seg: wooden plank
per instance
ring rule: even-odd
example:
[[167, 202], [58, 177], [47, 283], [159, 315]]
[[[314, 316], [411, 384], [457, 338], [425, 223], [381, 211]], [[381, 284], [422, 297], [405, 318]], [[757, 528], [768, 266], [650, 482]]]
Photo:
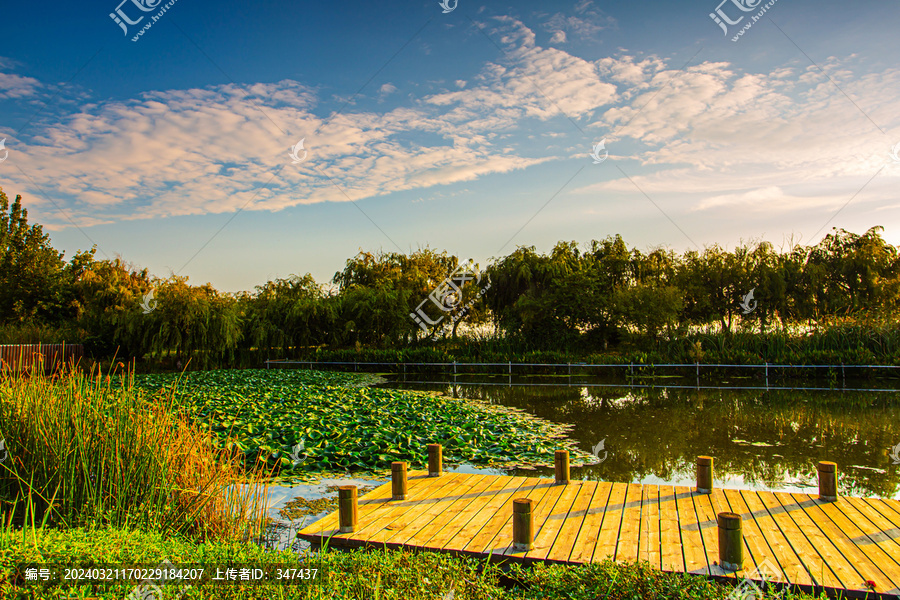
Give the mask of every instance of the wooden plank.
[[755, 517], [759, 530], [772, 552], [774, 557], [787, 581], [794, 583], [803, 579], [810, 580], [805, 568], [801, 563], [799, 558], [782, 531], [761, 497], [759, 492], [747, 490], [742, 492], [742, 497], [746, 503], [748, 508]]
[[386, 543], [390, 545], [408, 545], [414, 547], [419, 546], [427, 539], [431, 537], [431, 533], [423, 533], [423, 531], [437, 531], [454, 516], [451, 508], [455, 505], [460, 506], [470, 501], [469, 495], [473, 493], [477, 494], [476, 487], [484, 481], [485, 486], [490, 478], [485, 475], [475, 475], [463, 479], [453, 487], [451, 494], [440, 499], [429, 503], [420, 511], [411, 510], [406, 513], [380, 532], [370, 537], [367, 541], [377, 543]]
[[[614, 486], [612, 482], [598, 482], [595, 490], [574, 540], [569, 555], [568, 561], [572, 563], [589, 563], [595, 555], [595, 551], [603, 524], [607, 514], [607, 509]], [[551, 556], [557, 556], [560, 560], [564, 560], [565, 549], [561, 548], [554, 550]]]
[[841, 511], [849, 523], [852, 523], [862, 535], [854, 535], [850, 541], [866, 553], [892, 583], [892, 589], [896, 590], [900, 589], [900, 568], [897, 567], [900, 560], [900, 550], [893, 540], [887, 539], [883, 544], [876, 541], [880, 530], [871, 523], [868, 518], [857, 509], [851, 498], [842, 497], [835, 507]]
[[661, 548], [660, 567], [663, 571], [678, 572], [684, 572], [684, 556], [682, 547], [681, 530], [678, 521], [676, 501], [676, 491], [674, 486], [659, 486], [659, 500], [660, 542]]
[[873, 506], [866, 498], [844, 497], [846, 501], [850, 502], [872, 525], [873, 529], [866, 531], [870, 538], [887, 552], [896, 564], [900, 565], [900, 529]]
[[[493, 538], [487, 543], [486, 547], [492, 549], [492, 553], [496, 555], [524, 557], [525, 551], [513, 551], [512, 499], [505, 513], [506, 519], [499, 528]], [[552, 479], [540, 479], [541, 483], [536, 486], [525, 496], [535, 501], [534, 511], [537, 515], [539, 510], [541, 514], [552, 507], [552, 498], [561, 494], [563, 486], [557, 486]], [[534, 523], [536, 528], [540, 519], [535, 518]]]
[[860, 546], [853, 543], [849, 538], [862, 534], [857, 528], [847, 521], [846, 517], [833, 505], [843, 501], [831, 502], [824, 502], [814, 499], [814, 505], [807, 508], [807, 512], [821, 530], [832, 542], [858, 574], [858, 579], [850, 584], [847, 589], [864, 590], [864, 581], [873, 580], [876, 584], [878, 590], [882, 591], [891, 589], [890, 581], [870, 559]]
[[[546, 520], [552, 513], [557, 501], [570, 485], [558, 485], [554, 482], [550, 487], [546, 488], [540, 498], [528, 496], [535, 501], [534, 508], [534, 544], [536, 550], [538, 548], [539, 534]], [[510, 520], [509, 529], [509, 546], [504, 548], [501, 544], [494, 554], [501, 556], [508, 556], [512, 554], [517, 554], [522, 556], [526, 556], [531, 553], [513, 550], [512, 541], [512, 520]], [[512, 512], [510, 512], [510, 519], [512, 516]], [[550, 542], [552, 545], [553, 541], [551, 538]]]
[[[391, 484], [387, 483], [373, 490], [358, 500], [358, 520], [364, 516], [369, 519], [377, 510], [387, 508], [391, 497]], [[338, 530], [338, 511], [334, 511], [301, 530], [298, 534], [302, 539], [308, 539], [304, 536], [318, 536], [324, 531]], [[411, 472], [407, 475], [411, 485], [416, 476]]]
[[451, 551], [462, 551], [469, 544], [471, 540], [500, 509], [506, 501], [518, 496], [520, 489], [530, 488], [529, 479], [521, 477], [498, 477], [501, 487], [492, 486], [489, 492], [483, 496], [484, 502], [465, 524], [460, 528], [455, 536], [448, 539], [441, 549]]
[[[774, 494], [768, 491], [759, 491], [757, 495], [784, 536], [787, 544], [792, 550], [797, 559], [793, 564], [789, 564], [787, 569], [795, 569], [789, 572], [791, 582], [803, 585], [813, 585], [817, 583], [816, 575], [820, 570], [822, 563], [821, 559], [806, 539]], [[794, 508], [800, 508], [790, 499], [788, 505]]]
[[[589, 496], [594, 486], [588, 486], [585, 482], [572, 480], [569, 484], [557, 486], [564, 489], [539, 525], [537, 514], [535, 520], [536, 533], [535, 542], [535, 548], [526, 554], [526, 558], [544, 561], [546, 559], [555, 543], [564, 524], [569, 520], [576, 521], [576, 517], [570, 517], [578, 498], [585, 495]], [[545, 506], [549, 504], [549, 495], [544, 501]]]
[[634, 561], [638, 560], [639, 541], [641, 521], [643, 516], [643, 507], [642, 500], [643, 490], [640, 484], [629, 483], [627, 487], [627, 491], [625, 500], [621, 527], [615, 551], [615, 561]]
[[[794, 546], [816, 585], [837, 588], [844, 587], [844, 578], [848, 584], [852, 581], [850, 565], [846, 563], [843, 557], [833, 544], [824, 536], [806, 512], [805, 508], [814, 504], [812, 497], [807, 494], [770, 493], [772, 498], [779, 502], [785, 516], [789, 518], [793, 528], [782, 528]], [[791, 534], [790, 530], [796, 530], [796, 536]]]
[[579, 534], [587, 520], [591, 504], [600, 486], [596, 481], [581, 481], [578, 493], [566, 518], [563, 522], [552, 546], [547, 553], [546, 559], [552, 561], [568, 562], [576, 545]]
[[[413, 475], [408, 473], [408, 495], [405, 501], [390, 501], [390, 490], [386, 495], [382, 489], [376, 490], [366, 495], [365, 505], [361, 500], [358, 504], [358, 531], [348, 534], [339, 534], [339, 510], [334, 512], [296, 534], [302, 539], [313, 542], [322, 537], [332, 537], [332, 543], [340, 545], [360, 545], [368, 535], [389, 525], [406, 511], [412, 509], [422, 501], [439, 492], [444, 486], [451, 485], [456, 479], [451, 473], [440, 477], [427, 477], [427, 472], [421, 471]], [[375, 491], [380, 492], [375, 498]]]
[[867, 503], [884, 516], [887, 520], [891, 522], [895, 528], [900, 528], [900, 502], [892, 500], [876, 498], [865, 498]]
[[718, 535], [716, 510], [713, 504], [714, 496], [710, 494], [695, 493], [692, 496], [697, 518], [697, 528], [702, 538], [703, 543], [702, 547], [706, 556], [706, 560], [710, 573], [714, 572], [718, 575], [727, 577], [729, 573], [718, 567]]
[[607, 558], [615, 559], [616, 547], [623, 519], [625, 500], [628, 489], [628, 484], [620, 483], [613, 483], [611, 492], [606, 505], [604, 514], [594, 547], [591, 562], [600, 562]]
[[787, 578], [778, 563], [777, 558], [760, 530], [758, 523], [744, 498], [741, 490], [723, 490], [731, 511], [741, 515], [747, 559], [742, 576], [746, 577], [761, 567], [763, 571], [758, 578], [751, 576], [751, 580], [761, 581], [763, 574], [771, 581], [777, 581], [786, 582]]
[[696, 493], [692, 489], [685, 486], [675, 486], [676, 498], [676, 509], [680, 526], [680, 531], [685, 568], [687, 573], [709, 573], [710, 562], [708, 562], [702, 535], [700, 531], [696, 509], [693, 498]]
[[777, 494], [778, 498], [783, 501], [782, 496], [789, 496], [798, 504], [802, 506], [802, 511], [793, 511], [792, 515], [801, 527], [807, 537], [816, 548], [825, 561], [828, 569], [836, 580], [831, 580], [823, 573], [818, 579], [828, 586], [839, 588], [853, 588], [858, 584], [860, 577], [853, 564], [846, 558], [830, 536], [825, 534], [810, 514], [808, 509], [814, 507], [817, 501], [812, 495], [797, 493]]
[[643, 515], [641, 521], [641, 531], [638, 552], [639, 559], [648, 561], [652, 567], [659, 569], [661, 565], [661, 558], [662, 554], [660, 546], [661, 541], [659, 505], [660, 491], [659, 487], [655, 485], [645, 485], [642, 490], [642, 499]]
[[423, 548], [439, 549], [443, 547], [444, 543], [468, 522], [486, 500], [486, 496], [490, 495], [503, 487], [503, 478], [496, 476], [481, 476], [475, 484], [446, 509], [445, 519], [436, 520], [421, 529], [416, 535], [419, 546]]
[[485, 554], [497, 547], [492, 542], [511, 521], [513, 501], [518, 498], [529, 498], [538, 499], [548, 487], [553, 485], [550, 480], [534, 477], [525, 479], [520, 487], [513, 492], [499, 496], [502, 503], [491, 513], [486, 514], [487, 518], [478, 531], [463, 547], [463, 551]]

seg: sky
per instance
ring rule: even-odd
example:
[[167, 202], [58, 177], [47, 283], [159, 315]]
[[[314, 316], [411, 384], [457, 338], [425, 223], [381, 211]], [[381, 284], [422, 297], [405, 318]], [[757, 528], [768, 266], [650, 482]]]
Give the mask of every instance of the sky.
[[4, 41], [0, 51], [0, 187], [11, 199], [21, 193], [30, 221], [39, 223], [66, 258], [97, 245], [97, 260], [118, 257], [159, 277], [179, 275], [226, 292], [249, 291], [269, 280], [308, 273], [326, 283], [359, 251], [409, 252], [428, 247], [483, 264], [525, 245], [547, 253], [559, 241], [587, 242], [617, 234], [642, 251], [666, 246], [676, 252], [768, 240], [777, 248], [818, 242], [835, 227], [858, 233], [879, 225], [887, 242], [900, 245], [900, 36], [900, 4], [862, 0], [693, 0], [681, 2], [530, 1], [488, 3], [465, 0], [390, 2], [123, 0], [44, 3], [0, 1]]

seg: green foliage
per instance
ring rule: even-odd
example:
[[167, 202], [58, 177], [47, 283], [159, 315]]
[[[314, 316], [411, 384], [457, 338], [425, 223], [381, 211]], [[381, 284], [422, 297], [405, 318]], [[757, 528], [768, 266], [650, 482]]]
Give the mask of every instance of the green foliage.
[[[524, 412], [425, 392], [359, 387], [359, 375], [315, 371], [270, 369], [263, 370], [188, 372], [176, 382], [175, 375], [136, 375], [135, 384], [151, 393], [170, 388], [175, 399], [189, 410], [196, 421], [212, 431], [223, 444], [232, 442], [251, 464], [259, 458], [268, 461], [270, 466], [280, 468], [283, 476], [301, 476], [314, 473], [348, 471], [382, 471], [390, 468], [391, 461], [408, 461], [412, 468], [424, 468], [427, 459], [426, 444], [441, 443], [446, 461], [506, 467], [531, 464], [552, 464], [555, 450], [569, 446], [574, 465], [591, 457], [564, 439], [567, 428], [532, 417]], [[294, 466], [291, 449], [301, 443], [303, 460]]]
[[[583, 565], [557, 565], [528, 568], [513, 566], [510, 574], [515, 584], [501, 584], [501, 567], [470, 557], [454, 557], [439, 553], [382, 550], [326, 551], [316, 554], [265, 551], [259, 546], [225, 542], [195, 544], [182, 539], [123, 529], [78, 529], [66, 531], [40, 530], [0, 533], [0, 600], [25, 599], [28, 589], [40, 593], [40, 598], [55, 599], [92, 596], [106, 600], [121, 600], [135, 587], [133, 583], [48, 587], [41, 589], [38, 583], [20, 587], [10, 585], [16, 564], [42, 562], [72, 566], [158, 564], [165, 558], [174, 564], [195, 565], [213, 572], [225, 565], [250, 564], [268, 569], [276, 567], [315, 568], [324, 576], [318, 586], [287, 585], [276, 583], [193, 586], [184, 592], [183, 599], [252, 600], [264, 598], [275, 600], [433, 600], [446, 596], [452, 589], [454, 600], [617, 600], [725, 600], [734, 588], [699, 576], [659, 572], [644, 564], [605, 562]], [[758, 600], [809, 600], [826, 597], [787, 591], [768, 590]]]
[[149, 405], [125, 376], [114, 386], [110, 377], [89, 377], [77, 371], [49, 377], [36, 373], [26, 376], [0, 375], [0, 433], [10, 460], [0, 462], [0, 514], [4, 523], [23, 523], [30, 518], [68, 527], [89, 524], [129, 525], [164, 531], [189, 533], [198, 537], [230, 535], [247, 527], [245, 518], [258, 512], [262, 498], [258, 470], [250, 474], [250, 490], [254, 495], [227, 493], [229, 487], [246, 478], [242, 466], [229, 453], [215, 449], [208, 435], [187, 425], [186, 418], [172, 407], [172, 399], [163, 397]]
[[22, 207], [21, 196], [17, 196], [11, 207], [5, 194], [0, 188], [0, 324], [38, 320], [52, 322], [72, 317], [77, 314], [78, 304], [74, 292], [74, 284], [90, 263], [94, 251], [77, 253], [68, 265], [62, 260], [63, 254], [55, 251], [50, 245], [48, 235], [44, 234], [40, 225], [28, 226], [27, 211]]
[[[524, 246], [487, 264], [482, 281], [463, 286], [453, 306], [434, 307], [429, 297], [461, 263], [457, 257], [425, 248], [409, 254], [359, 252], [335, 275], [328, 290], [308, 275], [269, 281], [250, 292], [223, 295], [210, 285], [190, 286], [185, 277], [157, 278], [120, 260], [93, 261], [93, 251], [79, 253], [66, 264], [37, 225], [30, 226], [19, 196], [11, 206], [0, 190], [0, 337], [23, 343], [47, 342], [51, 338], [84, 343], [90, 357], [108, 359], [114, 355], [151, 360], [156, 367], [191, 363], [192, 368], [258, 365], [267, 358], [297, 358], [352, 349], [354, 360], [376, 349], [404, 357], [427, 356], [484, 360], [489, 356], [520, 360], [529, 353], [552, 352], [583, 356], [604, 353], [606, 362], [643, 355], [671, 361], [685, 354], [685, 342], [713, 347], [705, 361], [774, 359], [775, 355], [794, 361], [894, 361], [900, 304], [900, 251], [883, 240], [879, 226], [860, 234], [835, 229], [814, 247], [795, 245], [777, 253], [769, 242], [743, 244], [729, 251], [717, 245], [679, 255], [662, 247], [645, 252], [628, 246], [618, 235], [584, 245], [561, 241], [546, 255]], [[425, 333], [411, 316], [420, 306], [437, 322]], [[752, 289], [756, 308], [748, 312], [740, 304]], [[752, 332], [758, 336], [751, 344], [739, 336]]]

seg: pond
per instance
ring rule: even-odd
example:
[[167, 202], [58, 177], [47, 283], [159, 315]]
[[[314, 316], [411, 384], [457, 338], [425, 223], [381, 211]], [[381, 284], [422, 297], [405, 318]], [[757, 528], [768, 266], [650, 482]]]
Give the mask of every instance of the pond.
[[[839, 464], [839, 490], [844, 495], [900, 498], [900, 462], [890, 457], [900, 452], [900, 391], [849, 391], [833, 390], [699, 389], [663, 387], [626, 387], [601, 380], [580, 378], [573, 382], [556, 377], [528, 377], [509, 385], [506, 377], [446, 380], [431, 376], [428, 381], [392, 381], [387, 387], [437, 391], [455, 397], [470, 398], [522, 409], [547, 420], [575, 425], [569, 435], [588, 453], [595, 449], [600, 463], [571, 469], [571, 478], [619, 482], [693, 486], [695, 482], [695, 460], [698, 455], [714, 456], [715, 486], [726, 488], [761, 489], [795, 492], [817, 492], [817, 461], [828, 460]], [[553, 467], [512, 470], [506, 474], [553, 477]], [[890, 388], [892, 384], [879, 382], [878, 389]]]
[[[689, 387], [629, 386], [596, 378], [429, 376], [421, 381], [390, 375], [384, 387], [430, 391], [522, 409], [547, 420], [575, 425], [569, 435], [587, 452], [595, 451], [600, 463], [571, 469], [571, 478], [618, 482], [694, 486], [697, 455], [714, 456], [715, 486], [725, 488], [817, 493], [817, 461], [828, 460], [838, 463], [840, 494], [900, 499], [900, 461], [890, 458], [900, 452], [900, 390], [895, 390], [896, 382], [877, 381], [877, 391], [860, 391], [873, 382], [849, 382], [846, 390], [762, 389], [734, 388], [726, 380], [715, 386], [729, 389], [693, 389]], [[271, 487], [270, 515], [285, 526], [273, 539], [281, 548], [289, 544], [295, 531], [336, 510], [336, 485], [360, 485], [360, 494], [390, 479], [325, 480], [315, 486]], [[553, 467], [501, 470], [464, 464], [444, 467], [446, 471], [553, 477]], [[303, 543], [293, 545], [298, 549], [309, 547]]]

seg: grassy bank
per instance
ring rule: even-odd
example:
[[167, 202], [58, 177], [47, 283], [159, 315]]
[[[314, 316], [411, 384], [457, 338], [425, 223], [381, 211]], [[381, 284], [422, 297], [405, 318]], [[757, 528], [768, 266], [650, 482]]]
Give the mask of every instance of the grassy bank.
[[[558, 566], [529, 569], [516, 568], [505, 574], [495, 565], [434, 553], [414, 553], [377, 550], [300, 555], [289, 552], [267, 552], [258, 546], [224, 541], [200, 544], [140, 531], [75, 529], [0, 533], [0, 600], [28, 598], [60, 599], [89, 597], [122, 600], [135, 586], [131, 584], [89, 585], [41, 588], [34, 584], [12, 585], [10, 581], [15, 564], [36, 562], [81, 565], [111, 564], [116, 565], [157, 564], [165, 558], [177, 565], [193, 565], [213, 571], [228, 565], [251, 565], [263, 569], [313, 567], [321, 578], [317, 586], [292, 586], [274, 583], [249, 585], [218, 583], [186, 588], [181, 599], [286, 600], [291, 599], [388, 600], [435, 600], [451, 597], [455, 600], [648, 600], [653, 599], [726, 600], [734, 588], [697, 576], [660, 573], [643, 564], [616, 564], [608, 561], [587, 566]], [[779, 596], [771, 590], [761, 599], [810, 600], [813, 596], [788, 591]]]
[[[243, 457], [216, 446], [211, 435], [191, 425], [189, 416], [176, 407], [171, 396], [157, 395], [151, 403], [128, 377], [89, 376], [77, 371], [52, 376], [15, 377], [7, 373], [0, 376], [0, 436], [6, 447], [0, 467], [0, 507], [6, 525], [35, 521], [65, 528], [100, 524], [191, 535], [196, 538], [226, 538], [258, 528], [265, 503], [264, 470], [245, 471]], [[238, 483], [250, 483], [239, 489]]]

